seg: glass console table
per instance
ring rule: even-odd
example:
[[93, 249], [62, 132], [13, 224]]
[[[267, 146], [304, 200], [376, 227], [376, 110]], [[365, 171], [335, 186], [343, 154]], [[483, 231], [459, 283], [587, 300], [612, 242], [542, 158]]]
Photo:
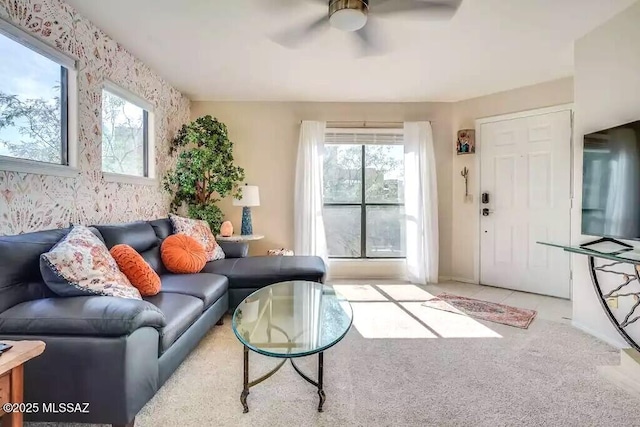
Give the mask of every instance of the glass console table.
[[[543, 245], [560, 248], [567, 252], [583, 255], [587, 256], [591, 279], [600, 303], [608, 318], [620, 334], [633, 349], [640, 351], [639, 343], [626, 331], [630, 326], [640, 319], [640, 251], [622, 247], [618, 250], [597, 251], [594, 244], [591, 248], [578, 246], [567, 246], [544, 242], [536, 242]], [[607, 298], [630, 297], [635, 299], [627, 313], [617, 318], [607, 303]], [[618, 282], [608, 291], [603, 290], [598, 277], [603, 274], [613, 275], [618, 278]], [[623, 265], [633, 265], [633, 273], [621, 271]]]

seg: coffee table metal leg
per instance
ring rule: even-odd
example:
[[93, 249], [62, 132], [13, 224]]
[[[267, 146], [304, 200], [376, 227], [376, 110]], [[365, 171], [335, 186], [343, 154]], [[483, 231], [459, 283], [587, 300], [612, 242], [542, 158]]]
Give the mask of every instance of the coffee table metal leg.
[[249, 411], [247, 401], [247, 397], [249, 394], [249, 350], [247, 346], [244, 346], [243, 353], [244, 351], [244, 369], [243, 386], [243, 390], [240, 397], [240, 400], [243, 406], [243, 413], [248, 413]]
[[325, 393], [323, 389], [323, 352], [319, 352], [318, 375], [318, 394], [320, 399], [318, 407], [318, 412], [323, 412], [323, 405], [325, 401], [326, 397]]

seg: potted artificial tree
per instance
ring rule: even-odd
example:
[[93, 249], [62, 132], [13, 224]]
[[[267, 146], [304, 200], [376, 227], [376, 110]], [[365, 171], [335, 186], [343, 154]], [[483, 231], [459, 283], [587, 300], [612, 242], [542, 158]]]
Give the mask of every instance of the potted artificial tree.
[[164, 188], [172, 195], [171, 211], [176, 212], [184, 203], [189, 217], [207, 221], [214, 233], [218, 231], [223, 220], [223, 213], [215, 203], [230, 195], [236, 198], [241, 196], [239, 185], [244, 179], [244, 169], [234, 165], [233, 150], [233, 144], [229, 139], [226, 125], [209, 115], [199, 118], [188, 124], [184, 124], [170, 145], [170, 155], [183, 148], [178, 156], [175, 169], [168, 172], [164, 180]]

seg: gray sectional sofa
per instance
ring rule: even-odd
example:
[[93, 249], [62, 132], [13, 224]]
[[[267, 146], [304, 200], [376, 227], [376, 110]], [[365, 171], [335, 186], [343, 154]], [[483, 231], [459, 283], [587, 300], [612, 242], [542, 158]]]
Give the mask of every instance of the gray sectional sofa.
[[49, 251], [70, 229], [60, 229], [0, 237], [0, 340], [36, 339], [46, 342], [45, 352], [25, 365], [25, 402], [89, 402], [89, 413], [25, 414], [25, 419], [32, 421], [52, 421], [132, 425], [135, 415], [148, 402], [210, 329], [252, 292], [264, 286], [286, 280], [304, 280], [322, 282], [326, 273], [324, 263], [319, 257], [247, 257], [247, 245], [240, 243], [222, 243], [227, 259], [209, 262], [201, 273], [189, 275], [170, 274], [163, 265], [160, 256], [160, 243], [174, 231], [168, 218], [148, 222], [142, 221], [125, 224], [93, 226], [92, 231], [110, 247], [122, 243], [133, 246], [162, 278], [161, 293], [141, 301], [102, 296], [60, 298], [49, 290], [42, 280], [39, 267], [40, 254]]

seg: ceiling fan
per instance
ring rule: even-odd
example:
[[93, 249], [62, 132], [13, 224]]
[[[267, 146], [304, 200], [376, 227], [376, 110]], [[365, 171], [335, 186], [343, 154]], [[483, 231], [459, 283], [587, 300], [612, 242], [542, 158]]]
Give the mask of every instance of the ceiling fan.
[[453, 18], [463, 0], [307, 0], [307, 1], [328, 6], [328, 13], [308, 23], [289, 29], [274, 36], [273, 40], [286, 47], [293, 48], [297, 47], [305, 41], [332, 27], [339, 30], [352, 33], [359, 44], [362, 52], [365, 56], [377, 53], [381, 53], [383, 49], [379, 41], [376, 18], [389, 17], [402, 14], [416, 18], [428, 20], [447, 20]]

